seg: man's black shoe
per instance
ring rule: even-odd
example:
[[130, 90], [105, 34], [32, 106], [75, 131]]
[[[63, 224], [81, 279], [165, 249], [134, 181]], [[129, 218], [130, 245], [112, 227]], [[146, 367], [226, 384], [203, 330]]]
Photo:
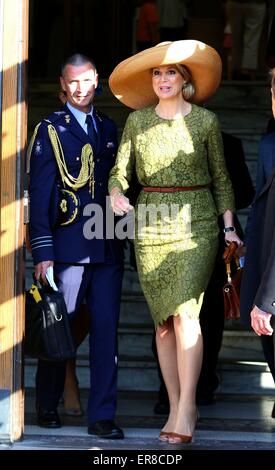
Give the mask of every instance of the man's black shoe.
[[113, 420], [100, 420], [91, 425], [88, 426], [88, 434], [96, 436], [107, 439], [123, 439], [124, 437], [123, 431], [117, 426]]
[[169, 403], [158, 401], [160, 402], [157, 402], [154, 408], [154, 413], [160, 415], [168, 415], [170, 411], [170, 408]]
[[38, 426], [48, 428], [60, 428], [61, 426], [61, 422], [58, 414], [56, 410], [42, 410], [40, 407], [37, 412], [37, 422]]

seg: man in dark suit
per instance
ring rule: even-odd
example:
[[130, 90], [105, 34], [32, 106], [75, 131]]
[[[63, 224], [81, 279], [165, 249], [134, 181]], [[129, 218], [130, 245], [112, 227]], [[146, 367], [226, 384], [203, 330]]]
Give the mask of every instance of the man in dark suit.
[[[90, 317], [90, 372], [91, 386], [88, 403], [88, 433], [105, 438], [116, 439], [123, 438], [123, 432], [115, 423], [117, 384], [117, 332], [123, 271], [123, 248], [122, 241], [106, 235], [106, 214], [108, 210], [107, 187], [109, 172], [114, 164], [117, 150], [117, 130], [113, 121], [93, 107], [92, 102], [98, 83], [98, 75], [94, 63], [88, 57], [76, 53], [63, 64], [60, 80], [62, 89], [66, 94], [66, 104], [61, 110], [50, 115], [37, 126], [31, 142], [30, 181], [30, 238], [36, 278], [46, 283], [46, 274], [49, 267], [54, 266], [54, 275], [59, 289], [63, 294], [71, 320], [85, 298]], [[39, 426], [53, 428], [61, 426], [57, 408], [64, 386], [66, 364], [39, 360], [36, 378], [37, 421]], [[61, 188], [66, 190], [59, 201]]]
[[[274, 349], [274, 337], [275, 293], [274, 289], [275, 277], [275, 219], [274, 215], [275, 193], [275, 131], [263, 135], [260, 142], [256, 186], [256, 192], [246, 230], [245, 243], [247, 247], [244, 270], [241, 288], [241, 317], [244, 323], [251, 325], [255, 332], [260, 336], [265, 357], [275, 382]], [[271, 91], [273, 116], [275, 117], [275, 69], [271, 69], [272, 83]], [[275, 404], [271, 416], [275, 419]]]

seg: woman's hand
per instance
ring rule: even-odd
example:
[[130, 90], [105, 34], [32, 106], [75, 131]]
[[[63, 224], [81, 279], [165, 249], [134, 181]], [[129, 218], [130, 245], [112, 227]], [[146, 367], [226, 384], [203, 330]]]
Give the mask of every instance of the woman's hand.
[[233, 241], [237, 243], [240, 248], [243, 244], [243, 243], [236, 233], [234, 226], [234, 215], [232, 211], [230, 210], [226, 210], [223, 214], [224, 228], [225, 226], [224, 232], [225, 230], [225, 242], [228, 246]]
[[240, 248], [243, 244], [242, 240], [238, 237], [237, 233], [232, 231], [230, 231], [225, 233], [225, 242], [228, 246], [233, 241], [237, 243]]
[[121, 216], [127, 213], [131, 210], [135, 209], [134, 208], [130, 203], [128, 198], [122, 194], [118, 188], [113, 188], [110, 194], [111, 206], [115, 214]]

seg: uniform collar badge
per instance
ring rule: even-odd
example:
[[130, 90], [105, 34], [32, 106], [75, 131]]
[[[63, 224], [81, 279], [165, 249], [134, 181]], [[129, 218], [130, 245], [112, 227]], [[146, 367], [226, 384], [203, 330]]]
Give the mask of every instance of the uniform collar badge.
[[70, 124], [70, 115], [66, 114], [65, 117], [66, 124]]

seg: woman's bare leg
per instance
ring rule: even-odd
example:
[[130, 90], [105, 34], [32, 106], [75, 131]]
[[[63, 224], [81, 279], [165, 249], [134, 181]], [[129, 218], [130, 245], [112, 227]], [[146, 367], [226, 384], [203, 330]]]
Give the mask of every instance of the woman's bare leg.
[[159, 362], [160, 364], [161, 370], [168, 394], [170, 406], [170, 411], [168, 419], [162, 431], [170, 432], [174, 430], [176, 425], [178, 405], [180, 393], [180, 387], [178, 374], [176, 340], [174, 332], [173, 319], [170, 317], [162, 326], [158, 326], [156, 332], [156, 342]]
[[177, 365], [180, 388], [180, 396], [178, 404], [178, 413], [174, 432], [189, 436], [193, 435], [197, 417], [196, 398], [196, 389], [202, 363], [203, 345], [199, 320], [190, 318], [187, 314], [182, 314], [173, 317], [175, 337], [176, 337], [177, 357]]

